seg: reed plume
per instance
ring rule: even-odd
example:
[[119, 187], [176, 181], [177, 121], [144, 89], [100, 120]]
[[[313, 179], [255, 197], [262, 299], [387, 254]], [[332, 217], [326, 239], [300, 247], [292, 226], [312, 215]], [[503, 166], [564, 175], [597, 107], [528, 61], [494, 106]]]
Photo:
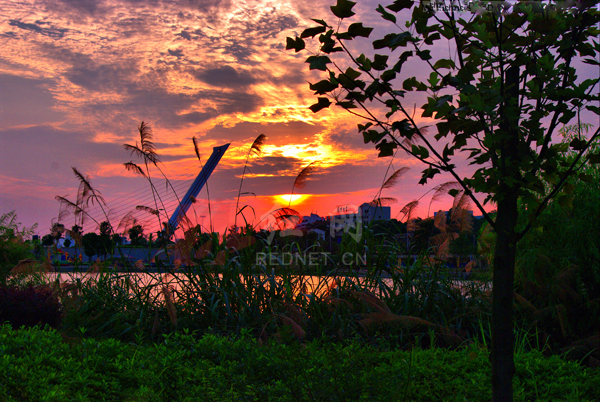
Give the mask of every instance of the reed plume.
[[123, 164], [126, 170], [135, 173], [133, 174], [137, 174], [145, 178], [147, 178], [147, 177], [143, 170], [136, 164], [130, 161]]
[[372, 200], [369, 204], [370, 206], [379, 207], [391, 205], [399, 201], [396, 198], [392, 197], [382, 197]]
[[[151, 127], [146, 123], [143, 120], [138, 127], [140, 139], [140, 144], [136, 141], [135, 145], [127, 144], [123, 144], [123, 148], [128, 152], [131, 157], [135, 156], [143, 161], [146, 169], [145, 173], [139, 166], [132, 162], [123, 163], [126, 169], [147, 179], [150, 185], [155, 205], [154, 209], [158, 211], [158, 201], [162, 206], [163, 211], [167, 211], [158, 191], [153, 183], [150, 175], [149, 164], [154, 165], [157, 170], [161, 173], [165, 180], [165, 186], [171, 188], [179, 204], [182, 204], [173, 186], [159, 165], [161, 161], [153, 141], [153, 133]], [[163, 223], [159, 214], [157, 217], [161, 228]]]
[[401, 220], [405, 218], [407, 223], [412, 219], [413, 212], [415, 211], [419, 204], [419, 200], [413, 200], [405, 205], [400, 211], [398, 215], [403, 213], [403, 217]]
[[136, 141], [135, 145], [123, 144], [123, 148], [133, 157], [134, 155], [143, 160], [145, 163], [150, 162], [155, 165], [161, 161], [156, 151], [156, 147], [152, 140], [153, 140], [153, 135], [151, 127], [149, 125], [142, 121], [138, 129], [140, 137], [140, 146]]
[[429, 203], [427, 216], [429, 216], [431, 206], [433, 202], [438, 201], [443, 197], [449, 194], [450, 190], [461, 191], [462, 189], [461, 185], [457, 181], [449, 181], [436, 186], [429, 191], [435, 191]]
[[278, 209], [272, 213], [273, 217], [280, 228], [282, 223], [284, 228], [287, 226], [288, 222], [295, 225], [300, 221], [300, 216], [299, 212], [295, 210], [288, 207], [285, 207]]
[[406, 167], [403, 167], [396, 170], [384, 183], [381, 187], [381, 189], [388, 189], [393, 187], [397, 184], [400, 179], [410, 168]]
[[147, 213], [158, 216], [159, 215], [159, 211], [150, 207], [141, 205], [139, 205], [135, 207], [136, 210], [141, 211], [147, 212]]
[[[401, 167], [394, 172], [391, 176], [384, 181], [374, 198], [370, 203], [370, 205], [376, 208], [380, 208], [384, 206], [388, 206], [393, 204], [397, 202], [397, 199], [392, 197], [382, 197], [381, 194], [384, 189], [389, 189], [397, 185], [399, 181], [402, 177], [410, 168], [406, 167]], [[387, 171], [391, 168], [392, 164], [391, 160]]]
[[293, 194], [295, 189], [301, 189], [305, 187], [306, 183], [311, 175], [317, 170], [317, 166], [314, 166], [320, 162], [318, 161], [314, 161], [301, 170], [294, 182], [290, 196], [290, 199], [288, 207], [291, 207], [291, 203]]
[[134, 215], [134, 211], [131, 211], [126, 214], [123, 217], [120, 221], [117, 230], [121, 233], [125, 234], [128, 228], [135, 226], [138, 222], [137, 218]]
[[109, 221], [108, 215], [105, 209], [106, 203], [99, 190], [96, 189], [92, 186], [90, 177], [83, 174], [76, 168], [72, 166], [72, 171], [79, 181], [79, 185], [75, 203], [62, 196], [55, 196], [55, 198], [60, 204], [61, 212], [59, 212], [59, 221], [63, 219], [69, 211], [72, 211], [75, 217], [75, 225], [77, 225], [77, 220], [79, 217], [79, 223], [83, 226], [86, 217], [90, 218], [97, 224], [99, 224], [97, 220], [92, 217], [87, 211], [90, 205], [94, 205], [98, 204], [102, 211], [107, 221]]
[[237, 216], [243, 212], [239, 208], [239, 202], [242, 192], [242, 186], [246, 171], [247, 171], [247, 166], [251, 155], [260, 156], [263, 147], [265, 143], [267, 138], [264, 134], [260, 134], [254, 141], [251, 146], [248, 152], [245, 163], [242, 176], [240, 183], [236, 205], [234, 223], [234, 225], [237, 229]]

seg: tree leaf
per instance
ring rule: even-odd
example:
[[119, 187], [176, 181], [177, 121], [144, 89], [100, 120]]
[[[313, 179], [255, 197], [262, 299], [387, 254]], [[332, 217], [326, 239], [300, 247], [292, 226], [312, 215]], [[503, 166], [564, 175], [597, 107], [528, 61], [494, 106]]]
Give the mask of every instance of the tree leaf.
[[396, 23], [396, 17], [392, 14], [386, 11], [383, 7], [384, 6], [379, 5], [375, 10], [381, 14], [383, 19]]
[[599, 164], [600, 162], [600, 153], [591, 153], [588, 155], [588, 159], [590, 163], [595, 164]]
[[388, 82], [396, 78], [396, 72], [393, 70], [386, 70], [381, 74], [380, 79], [385, 82]]
[[413, 0], [396, 0], [390, 5], [389, 5], [385, 7], [396, 13], [404, 9], [409, 8], [413, 6], [414, 2]]
[[586, 105], [585, 108], [593, 112], [598, 115], [600, 115], [600, 108], [598, 106], [590, 105]]
[[376, 149], [379, 149], [379, 153], [378, 157], [380, 157], [393, 156], [394, 152], [394, 150], [397, 146], [398, 145], [394, 142], [388, 142], [384, 139], [383, 141], [376, 145]]
[[589, 184], [593, 182], [594, 177], [591, 175], [584, 173], [580, 173], [578, 177], [579, 177], [579, 180]]
[[436, 69], [444, 68], [447, 69], [455, 69], [456, 67], [455, 63], [452, 60], [448, 59], [439, 59], [434, 63], [433, 68]]
[[413, 145], [411, 150], [413, 154], [414, 154], [420, 158], [425, 159], [429, 157], [429, 150], [423, 146]]
[[579, 138], [575, 138], [569, 143], [570, 147], [576, 151], [580, 151], [584, 149], [585, 149], [586, 143], [587, 145], [586, 141], [580, 140]]
[[328, 70], [326, 65], [332, 61], [326, 56], [309, 56], [306, 61], [310, 66], [310, 70], [316, 69], [324, 71]]
[[365, 144], [371, 142], [375, 143], [376, 144], [387, 134], [384, 132], [381, 133], [375, 130], [364, 130], [363, 133], [364, 142]]
[[440, 39], [440, 34], [436, 32], [436, 33], [433, 34], [428, 36], [424, 41], [425, 44], [429, 45], [433, 45], [433, 42], [436, 40]]
[[337, 17], [342, 19], [350, 17], [356, 14], [352, 10], [356, 2], [351, 1], [347, 0], [337, 0], [336, 6], [331, 6], [330, 8], [333, 14]]
[[334, 90], [339, 87], [338, 83], [332, 83], [331, 81], [327, 80], [322, 80], [314, 84], [309, 84], [310, 89], [316, 92], [314, 93], [317, 94], [324, 94], [330, 92]]
[[393, 50], [400, 46], [406, 46], [411, 36], [410, 32], [405, 32], [398, 34], [390, 34], [386, 35], [383, 39], [377, 40], [373, 42], [373, 49], [389, 48]]
[[324, 97], [318, 97], [318, 101], [317, 104], [313, 104], [308, 108], [314, 113], [316, 113], [321, 110], [329, 107], [331, 103], [329, 99]]
[[350, 67], [348, 67], [344, 73], [345, 76], [352, 80], [354, 80], [360, 76], [361, 74], [361, 73], [355, 70]]
[[363, 37], [368, 38], [373, 29], [374, 28], [364, 27], [362, 23], [358, 22], [360, 23], [354, 23], [349, 26], [348, 30], [348, 34], [353, 37]]
[[425, 50], [421, 51], [417, 51], [416, 53], [422, 60], [426, 61], [432, 59], [432, 57], [429, 50]]
[[387, 67], [387, 61], [389, 56], [385, 55], [375, 54], [374, 59], [371, 65], [371, 66], [374, 70], [381, 71], [385, 70]]
[[409, 57], [413, 56], [413, 51], [406, 51], [401, 54], [401, 55], [396, 63], [393, 68], [393, 70], [397, 73], [401, 72], [401, 70], [403, 63], [407, 61]]
[[311, 38], [318, 34], [325, 32], [327, 28], [324, 26], [320, 26], [318, 27], [314, 27], [305, 29], [301, 34], [300, 38], [306, 38], [311, 37]]
[[286, 50], [294, 49], [296, 53], [304, 49], [305, 48], [305, 44], [304, 40], [298, 37], [294, 39], [287, 37], [286, 40]]
[[429, 168], [423, 171], [422, 177], [420, 181], [419, 180], [419, 184], [426, 184], [427, 181], [435, 176], [435, 175], [440, 173], [439, 169], [431, 167], [429, 167]]
[[319, 19], [310, 19], [313, 21], [317, 23], [326, 27], [328, 27], [327, 23], [323, 20]]

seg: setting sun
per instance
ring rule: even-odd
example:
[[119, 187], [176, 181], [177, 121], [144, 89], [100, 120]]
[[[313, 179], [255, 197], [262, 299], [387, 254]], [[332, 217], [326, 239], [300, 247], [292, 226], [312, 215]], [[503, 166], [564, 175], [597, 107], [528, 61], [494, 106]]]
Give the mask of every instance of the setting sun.
[[275, 196], [276, 199], [279, 203], [284, 204], [290, 204], [290, 199], [292, 204], [301, 202], [305, 200], [311, 196], [304, 194], [282, 194], [284, 195], [279, 195]]

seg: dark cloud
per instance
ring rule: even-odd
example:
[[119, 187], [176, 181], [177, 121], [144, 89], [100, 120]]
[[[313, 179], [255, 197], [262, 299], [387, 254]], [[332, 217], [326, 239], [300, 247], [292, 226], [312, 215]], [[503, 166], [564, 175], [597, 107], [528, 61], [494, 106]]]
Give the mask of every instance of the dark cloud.
[[250, 56], [254, 54], [258, 48], [262, 50], [265, 41], [276, 37], [280, 32], [297, 26], [298, 22], [295, 17], [285, 14], [281, 14], [279, 10], [274, 7], [267, 13], [261, 16], [259, 20], [255, 22], [245, 19], [235, 20], [236, 24], [231, 28], [227, 35], [222, 38], [226, 43], [223, 47], [225, 53], [235, 57], [239, 62], [243, 62], [249, 65], [257, 65], [261, 63], [251, 60]]
[[226, 138], [232, 141], [252, 141], [260, 134], [265, 134], [267, 137], [267, 143], [280, 146], [288, 144], [301, 143], [307, 144], [314, 140], [314, 136], [322, 131], [324, 127], [320, 125], [312, 125], [299, 121], [293, 121], [285, 123], [269, 123], [265, 124], [248, 122], [243, 122], [231, 127], [225, 127], [221, 125], [217, 125], [208, 131], [203, 138], [210, 139]]
[[[118, 144], [92, 142], [90, 131], [67, 131], [48, 126], [36, 126], [20, 129], [8, 129], [0, 131], [0, 141], [3, 145], [0, 152], [1, 172], [15, 178], [43, 177], [55, 174], [76, 165], [87, 171], [93, 171], [97, 164], [125, 161], [128, 157]], [[60, 169], [51, 169], [53, 162], [57, 163]]]
[[59, 28], [44, 28], [38, 25], [37, 22], [32, 24], [30, 23], [26, 23], [16, 20], [10, 20], [9, 25], [17, 27], [21, 29], [32, 31], [40, 34], [46, 36], [50, 37], [54, 39], [59, 39], [63, 37], [65, 33], [69, 29]]
[[[199, 13], [207, 14], [210, 20], [214, 14], [231, 7], [231, 0], [132, 0], [122, 0], [128, 7], [145, 8], [153, 8], [164, 11], [171, 9], [174, 10], [179, 10], [179, 15], [189, 19], [194, 19], [193, 13]], [[62, 9], [66, 11], [72, 10], [95, 16], [106, 13], [111, 8], [106, 6], [106, 1], [102, 0], [61, 0], [58, 2], [55, 0], [41, 0], [48, 8], [56, 10]], [[181, 11], [182, 9], [192, 11], [192, 13]]]
[[236, 88], [248, 86], [256, 82], [256, 78], [246, 71], [242, 70], [239, 71], [232, 67], [227, 65], [224, 66], [205, 70], [196, 70], [191, 73], [197, 79], [210, 85], [219, 87]]
[[[203, 90], [193, 94], [173, 93], [166, 90], [166, 77], [173, 67], [169, 66], [154, 69], [141, 76], [136, 59], [120, 59], [116, 64], [101, 64], [89, 56], [52, 45], [43, 45], [42, 49], [49, 58], [61, 61], [72, 67], [67, 68], [65, 76], [69, 81], [83, 88], [98, 92], [116, 92], [122, 96], [122, 100], [111, 99], [105, 102], [90, 102], [82, 108], [85, 113], [94, 113], [104, 121], [107, 116], [121, 114], [123, 110], [129, 110], [142, 119], [151, 118], [165, 125], [174, 126], [200, 123], [223, 114], [254, 112], [263, 104], [262, 98], [257, 94], [240, 91], [241, 83], [253, 80], [246, 72], [240, 72], [234, 75], [237, 85], [232, 85], [235, 89], [231, 91], [213, 90]], [[232, 68], [225, 67], [197, 73], [208, 80], [210, 76], [212, 81], [229, 85], [226, 81], [227, 72], [236, 71]], [[200, 109], [189, 113], [189, 109]]]
[[[220, 91], [204, 91], [192, 94], [171, 93], [160, 87], [143, 87], [134, 83], [124, 87], [124, 100], [120, 102], [113, 101], [100, 103], [91, 103], [85, 106], [81, 112], [105, 120], [109, 115], [112, 122], [129, 121], [132, 115], [139, 116], [138, 120], [151, 119], [159, 126], [178, 127], [183, 125], [196, 124], [203, 122], [220, 115], [236, 113], [246, 113], [254, 111], [263, 103], [262, 98], [256, 94], [238, 93], [228, 93]], [[189, 112], [181, 113], [195, 107], [201, 107], [202, 111]], [[211, 102], [212, 107], [202, 107], [206, 102]], [[123, 115], [123, 110], [130, 111]]]
[[115, 29], [118, 30], [120, 35], [127, 38], [134, 38], [139, 35], [145, 34], [149, 34], [153, 21], [148, 18], [143, 16], [133, 17], [120, 19], [114, 22]]
[[169, 55], [174, 56], [178, 58], [182, 57], [183, 55], [183, 51], [182, 49], [178, 49], [174, 50], [168, 49], [168, 51]]
[[166, 143], [154, 141], [154, 144], [157, 149], [173, 148], [180, 147], [184, 146], [184, 144], [168, 143]]
[[62, 0], [60, 1], [69, 7], [85, 12], [89, 14], [93, 14], [97, 11], [99, 6], [103, 4], [103, 0]]
[[363, 134], [358, 132], [358, 128], [353, 130], [345, 130], [333, 133], [328, 137], [330, 142], [334, 144], [338, 147], [342, 149], [347, 149], [364, 151], [365, 150], [374, 149], [374, 144], [372, 143], [365, 144]]
[[175, 35], [177, 36], [181, 36], [183, 38], [188, 40], [189, 41], [192, 39], [191, 34], [185, 30], [183, 30], [178, 34]]
[[288, 174], [295, 169], [300, 169], [302, 164], [301, 160], [297, 158], [278, 156], [268, 156], [264, 157], [258, 157], [251, 160], [250, 168], [252, 173], [257, 174], [265, 174], [280, 175], [284, 172]]
[[91, 59], [79, 61], [70, 69], [65, 73], [65, 77], [71, 82], [77, 85], [90, 90], [100, 92], [105, 92], [116, 91], [121, 92], [129, 82], [137, 71], [137, 66], [132, 63], [126, 63], [129, 65], [101, 65], [94, 63]]
[[[359, 191], [369, 187], [376, 188], [381, 185], [389, 160], [377, 160], [377, 163], [368, 165], [353, 163], [353, 161], [348, 161], [342, 165], [338, 165], [326, 168], [320, 168], [317, 175], [313, 177], [312, 182], [307, 183], [307, 186], [302, 190], [308, 193], [319, 194], [333, 194]], [[390, 191], [386, 196], [393, 196], [393, 191]]]
[[258, 22], [247, 26], [245, 32], [246, 34], [255, 36], [262, 39], [274, 38], [282, 31], [288, 29], [293, 28], [298, 26], [298, 22], [295, 17], [285, 14], [280, 14], [278, 10], [274, 7], [269, 13], [262, 15]]
[[248, 113], [256, 111], [263, 103], [262, 97], [256, 94], [248, 93], [229, 92], [227, 93], [215, 91], [209, 91], [199, 94], [199, 100], [209, 100], [217, 103], [217, 111], [219, 114]]
[[[0, 149], [0, 170], [6, 175], [16, 178], [54, 178], [69, 172], [71, 166], [75, 166], [85, 172], [92, 174], [101, 166], [105, 164], [126, 162], [132, 159], [123, 149], [121, 144], [97, 142], [92, 139], [93, 133], [88, 130], [63, 130], [48, 126], [36, 126], [21, 129], [10, 129], [0, 130], [0, 141], [3, 145]], [[172, 155], [163, 155], [160, 159], [166, 162], [184, 159], [190, 156]]]
[[181, 122], [194, 124], [198, 124], [217, 116], [218, 112], [214, 109], [210, 109], [210, 111], [206, 112], [192, 112], [179, 115], [177, 116]]
[[89, 55], [51, 44], [43, 44], [40, 47], [44, 55], [50, 59], [60, 61], [68, 66], [64, 75], [72, 83], [86, 89], [98, 92], [122, 92], [126, 91], [128, 87], [138, 79], [139, 75], [138, 61], [133, 59], [121, 59], [116, 63], [110, 64], [94, 58]]
[[[199, 123], [219, 115], [235, 113], [246, 113], [256, 110], [263, 101], [258, 95], [242, 93], [227, 93], [216, 91], [205, 91], [190, 95], [170, 93], [160, 88], [147, 89], [138, 87], [129, 91], [129, 97], [124, 106], [130, 108], [144, 111], [148, 115], [153, 115], [160, 118], [167, 125], [180, 125], [184, 123]], [[206, 108], [201, 112], [194, 112], [182, 114], [179, 112], [197, 105], [201, 106], [204, 100], [214, 103], [216, 107]], [[170, 105], [166, 109], [165, 105]]]
[[188, 7], [195, 10], [202, 11], [206, 11], [223, 8], [228, 8], [232, 5], [230, 0], [188, 0], [186, 1], [171, 1], [168, 3], [173, 3], [180, 6]]
[[0, 85], [2, 96], [0, 96], [0, 128], [6, 128], [11, 126], [24, 125], [33, 125], [54, 122], [58, 121], [64, 117], [62, 114], [54, 110], [55, 101], [50, 91], [45, 88], [51, 87], [55, 84], [52, 80], [42, 79], [31, 79], [23, 78], [11, 75], [0, 74]]

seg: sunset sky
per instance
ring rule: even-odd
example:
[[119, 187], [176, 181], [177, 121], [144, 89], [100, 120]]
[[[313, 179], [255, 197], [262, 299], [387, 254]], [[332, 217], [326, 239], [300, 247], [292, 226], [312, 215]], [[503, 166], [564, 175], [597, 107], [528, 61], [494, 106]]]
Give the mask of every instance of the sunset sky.
[[[324, 216], [334, 213], [338, 205], [357, 205], [372, 200], [383, 181], [391, 158], [378, 158], [373, 144], [365, 145], [355, 126], [361, 120], [336, 107], [314, 114], [307, 108], [317, 100], [307, 84], [324, 78], [310, 72], [304, 61], [309, 54], [285, 51], [285, 37], [298, 35], [307, 27], [315, 25], [309, 18], [323, 18], [332, 23], [336, 20], [328, 10], [333, 1], [105, 0], [0, 1], [0, 168], [0, 213], [15, 210], [24, 225], [39, 224], [38, 234], [46, 234], [59, 211], [56, 194], [75, 200], [78, 183], [71, 166], [90, 176], [93, 184], [106, 199], [114, 227], [123, 215], [139, 204], [154, 207], [147, 181], [124, 170], [123, 163], [133, 160], [122, 148], [122, 143], [134, 144], [139, 138], [136, 128], [142, 120], [151, 125], [163, 168], [181, 197], [201, 168], [193, 150], [192, 137], [197, 136], [203, 161], [209, 157], [214, 146], [232, 144], [208, 182], [213, 225], [219, 231], [232, 224], [243, 165], [250, 145], [261, 132], [268, 137], [261, 156], [252, 156], [242, 191], [255, 193], [242, 198], [240, 205], [250, 205], [256, 211], [256, 219], [248, 209], [247, 219], [256, 222], [270, 210], [284, 203], [280, 195], [290, 193], [297, 174], [312, 161], [320, 161], [319, 167], [291, 206], [304, 215], [315, 213]], [[399, 153], [394, 159], [392, 171], [403, 166], [411, 168], [398, 185], [382, 195], [399, 199], [392, 207], [392, 218], [406, 204], [449, 177], [442, 177], [424, 187], [417, 184], [423, 166]], [[353, 21], [363, 21], [366, 26], [382, 27], [375, 1], [359, 1]], [[209, 225], [206, 186], [188, 216]], [[156, 169], [152, 174], [170, 213], [175, 202]], [[406, 77], [420, 74], [420, 64], [406, 66]], [[370, 41], [362, 41], [354, 50], [371, 51]], [[450, 199], [433, 205], [435, 210], [449, 207]], [[406, 105], [423, 105], [424, 99], [408, 99]], [[75, 223], [72, 215], [61, 221], [69, 228]], [[598, 72], [589, 68], [582, 75], [594, 76]], [[96, 229], [91, 221], [83, 229], [88, 232]], [[139, 211], [140, 221], [152, 218]], [[375, 30], [371, 40], [384, 31]], [[99, 210], [89, 210], [100, 219]], [[424, 217], [426, 207], [418, 212]]]

